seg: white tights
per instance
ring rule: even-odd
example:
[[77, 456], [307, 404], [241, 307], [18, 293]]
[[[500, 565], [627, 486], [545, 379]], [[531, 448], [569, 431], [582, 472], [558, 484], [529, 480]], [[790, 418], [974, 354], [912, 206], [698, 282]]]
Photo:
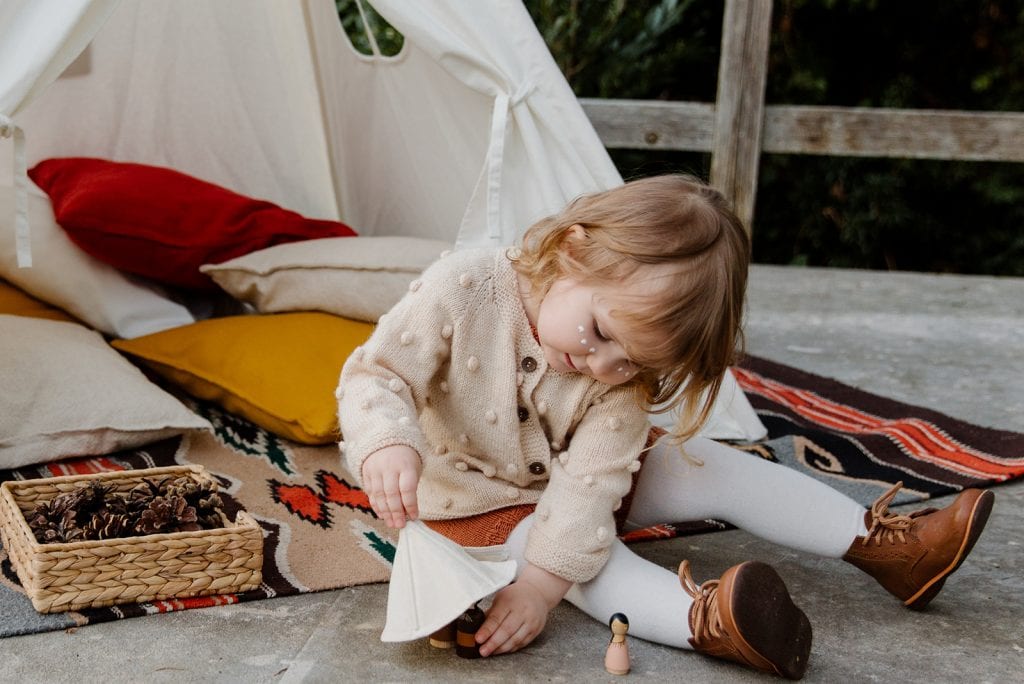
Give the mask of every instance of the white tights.
[[[767, 540], [824, 557], [841, 558], [857, 535], [865, 535], [864, 510], [858, 503], [817, 480], [789, 468], [763, 460], [703, 438], [695, 438], [685, 443], [686, 452], [704, 463], [700, 467], [686, 462], [674, 447], [659, 442], [646, 457], [630, 509], [627, 527], [634, 528], [673, 521], [723, 520]], [[622, 612], [630, 618], [629, 635], [671, 646], [689, 648], [688, 612], [693, 599], [682, 590], [676, 573], [644, 559], [616, 539], [608, 563], [593, 580], [572, 586], [565, 599], [604, 624], [614, 612]], [[532, 520], [532, 515], [518, 525], [507, 540], [510, 553], [522, 567], [527, 536]]]

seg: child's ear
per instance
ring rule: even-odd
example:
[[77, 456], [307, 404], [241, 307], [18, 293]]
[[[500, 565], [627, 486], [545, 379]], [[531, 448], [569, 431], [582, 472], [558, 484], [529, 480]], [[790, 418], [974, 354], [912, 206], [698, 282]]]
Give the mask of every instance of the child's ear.
[[587, 237], [585, 229], [581, 224], [574, 224], [567, 229], [567, 239], [572, 240], [582, 240]]
[[581, 224], [575, 224], [564, 230], [558, 249], [572, 260], [578, 248], [582, 246], [587, 237], [585, 229]]

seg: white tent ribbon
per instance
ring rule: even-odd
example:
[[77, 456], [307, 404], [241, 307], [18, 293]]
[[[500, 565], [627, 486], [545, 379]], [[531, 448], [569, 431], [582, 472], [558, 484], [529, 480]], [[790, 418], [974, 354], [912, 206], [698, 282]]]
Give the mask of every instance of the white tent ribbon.
[[512, 108], [523, 102], [536, 88], [535, 84], [528, 82], [520, 85], [512, 96], [502, 92], [496, 96], [493, 108], [490, 139], [487, 155], [487, 218], [488, 236], [498, 245], [502, 239], [502, 225], [500, 209], [505, 140], [508, 127], [508, 118]]
[[0, 138], [13, 138], [13, 162], [15, 198], [15, 226], [17, 263], [20, 268], [32, 266], [29, 230], [27, 200], [27, 168], [25, 152], [25, 141], [24, 132], [7, 116], [0, 114]]
[[24, 132], [12, 119], [53, 81], [84, 49], [120, 0], [0, 0], [0, 138], [13, 138], [13, 163], [15, 195], [15, 223], [18, 267], [32, 266], [27, 205], [28, 183]]

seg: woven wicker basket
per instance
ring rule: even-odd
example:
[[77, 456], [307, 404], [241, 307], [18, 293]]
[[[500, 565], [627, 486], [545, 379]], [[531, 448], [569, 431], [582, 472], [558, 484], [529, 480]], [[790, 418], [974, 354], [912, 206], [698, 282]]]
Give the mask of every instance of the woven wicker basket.
[[248, 591], [261, 584], [262, 550], [262, 530], [253, 518], [243, 511], [238, 513], [234, 524], [225, 518], [223, 528], [122, 538], [49, 544], [39, 544], [24, 517], [41, 501], [47, 501], [94, 480], [112, 486], [117, 493], [126, 493], [145, 478], [190, 477], [199, 482], [213, 482], [202, 466], [174, 466], [168, 467], [6, 482], [0, 484], [0, 538], [36, 611], [47, 613], [127, 603]]

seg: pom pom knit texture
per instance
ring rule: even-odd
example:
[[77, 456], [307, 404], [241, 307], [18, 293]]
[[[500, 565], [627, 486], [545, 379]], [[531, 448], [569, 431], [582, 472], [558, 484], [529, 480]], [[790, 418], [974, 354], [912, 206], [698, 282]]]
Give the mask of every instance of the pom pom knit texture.
[[361, 353], [351, 355], [342, 371], [339, 416], [349, 471], [359, 477], [365, 457], [389, 445], [406, 445], [416, 450], [424, 464], [418, 494], [422, 519], [459, 519], [511, 505], [541, 502], [548, 515], [534, 524], [525, 554], [529, 562], [575, 583], [593, 578], [608, 559], [614, 510], [631, 487], [631, 471], [646, 440], [650, 423], [628, 387], [604, 385], [584, 375], [550, 370], [533, 335], [518, 293], [516, 276], [503, 248], [458, 251], [434, 264], [393, 310], [383, 317]]

